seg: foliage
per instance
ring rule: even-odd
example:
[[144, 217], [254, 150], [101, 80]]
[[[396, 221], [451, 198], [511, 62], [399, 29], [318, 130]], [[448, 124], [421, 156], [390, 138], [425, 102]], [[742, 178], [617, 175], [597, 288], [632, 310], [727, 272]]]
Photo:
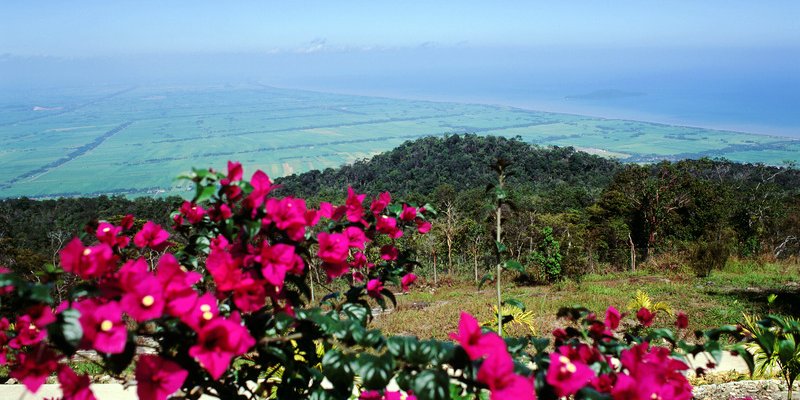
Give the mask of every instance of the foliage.
[[756, 370], [762, 373], [773, 367], [777, 369], [778, 373], [788, 386], [788, 399], [792, 400], [792, 390], [794, 382], [800, 375], [800, 326], [800, 322], [792, 317], [770, 315], [763, 319], [757, 320], [756, 318], [745, 316], [745, 332], [750, 338], [750, 342], [757, 346], [756, 358], [759, 362]]
[[728, 248], [724, 243], [718, 241], [710, 242], [701, 241], [695, 245], [688, 263], [697, 277], [706, 277], [714, 270], [722, 270], [724, 267], [730, 255]]
[[548, 226], [542, 229], [542, 234], [543, 238], [537, 250], [529, 254], [529, 261], [540, 267], [545, 276], [549, 282], [554, 282], [562, 279], [562, 256], [559, 242], [553, 238], [553, 229]]
[[[554, 350], [549, 350], [550, 339], [530, 337], [502, 339], [492, 332], [482, 332], [475, 318], [463, 313], [455, 343], [401, 336], [387, 337], [369, 326], [372, 304], [384, 307], [395, 299], [390, 284], [407, 288], [413, 281], [414, 253], [399, 247], [404, 237], [430, 229], [424, 207], [392, 203], [389, 193], [382, 193], [367, 206], [365, 196], [350, 189], [343, 206], [324, 203], [313, 210], [300, 198], [272, 196], [273, 182], [260, 170], [244, 181], [239, 163], [229, 163], [227, 173], [198, 169], [185, 177], [196, 184], [195, 198], [173, 213], [173, 230], [185, 243], [175, 247], [172, 235], [151, 220], [137, 227], [131, 215], [116, 223], [100, 222], [92, 232], [71, 240], [59, 253], [59, 264], [40, 282], [28, 281], [5, 269], [0, 274], [2, 363], [9, 366], [11, 375], [35, 392], [50, 373], [56, 373], [66, 398], [90, 398], [89, 377], [78, 374], [61, 361], [80, 349], [98, 351], [104, 370], [115, 376], [133, 366], [140, 399], [163, 399], [177, 391], [185, 398], [198, 399], [202, 394], [226, 399], [283, 398], [346, 399], [357, 393], [362, 399], [399, 397], [385, 388], [393, 380], [411, 399], [449, 399], [454, 383], [463, 395], [490, 391], [493, 398], [550, 399], [566, 396], [591, 399], [617, 397], [690, 399], [691, 387], [680, 372], [690, 367], [679, 359], [708, 350], [716, 360], [720, 359], [719, 335], [735, 333], [735, 328], [725, 327], [698, 334], [706, 341], [690, 344], [676, 339], [675, 333], [661, 328], [641, 337], [618, 330], [622, 316], [611, 306], [602, 322], [586, 309], [563, 309], [558, 314], [570, 320], [568, 328], [554, 331]], [[310, 303], [310, 262], [318, 263], [330, 282], [335, 280], [344, 290], [327, 295], [316, 305]], [[71, 275], [80, 281], [61, 303], [51, 296], [52, 282], [60, 275]], [[153, 340], [155, 354], [137, 355], [143, 336]]]

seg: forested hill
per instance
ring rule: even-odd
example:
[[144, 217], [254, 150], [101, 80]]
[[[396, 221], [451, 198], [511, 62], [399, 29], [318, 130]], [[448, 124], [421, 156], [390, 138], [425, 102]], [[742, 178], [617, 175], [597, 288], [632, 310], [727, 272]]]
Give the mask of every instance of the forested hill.
[[336, 169], [317, 170], [285, 177], [276, 181], [283, 186], [279, 193], [303, 197], [325, 198], [338, 197], [344, 188], [351, 186], [362, 192], [373, 193], [387, 190], [404, 198], [416, 195], [426, 197], [432, 194], [440, 185], [449, 184], [460, 190], [483, 187], [497, 178], [489, 167], [496, 159], [501, 158], [511, 161], [514, 175], [508, 179], [512, 186], [526, 186], [533, 190], [546, 190], [561, 186], [601, 189], [606, 186], [621, 167], [619, 162], [577, 151], [570, 147], [543, 148], [528, 144], [519, 139], [468, 134], [441, 137], [428, 137], [406, 142], [393, 150]]

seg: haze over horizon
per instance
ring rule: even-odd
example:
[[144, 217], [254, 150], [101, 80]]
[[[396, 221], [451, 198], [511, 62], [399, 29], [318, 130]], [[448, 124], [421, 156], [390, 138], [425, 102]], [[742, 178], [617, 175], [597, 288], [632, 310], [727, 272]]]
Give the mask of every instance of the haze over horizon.
[[[800, 118], [794, 110], [800, 102], [800, 26], [800, 3], [789, 1], [771, 2], [769, 8], [744, 1], [687, 2], [621, 1], [611, 6], [589, 1], [539, 4], [519, 1], [491, 3], [473, 1], [449, 2], [307, 2], [301, 4], [251, 1], [233, 2], [79, 1], [73, 3], [44, 1], [0, 4], [3, 19], [0, 34], [0, 100], [11, 101], [37, 88], [140, 84], [201, 84], [256, 81], [275, 86], [380, 96], [489, 103], [619, 118], [629, 118], [795, 136], [800, 136]], [[642, 98], [588, 98], [583, 95], [599, 92], [644, 93]]]

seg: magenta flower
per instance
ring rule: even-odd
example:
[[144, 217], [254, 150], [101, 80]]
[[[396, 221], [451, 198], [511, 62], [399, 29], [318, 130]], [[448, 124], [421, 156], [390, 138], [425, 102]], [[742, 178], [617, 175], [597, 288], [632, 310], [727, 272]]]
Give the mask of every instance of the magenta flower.
[[392, 238], [397, 239], [403, 235], [403, 231], [398, 228], [396, 219], [385, 215], [381, 215], [376, 220], [376, 229], [378, 232], [386, 234]]
[[263, 221], [264, 224], [274, 223], [277, 228], [285, 231], [292, 240], [299, 241], [303, 239], [305, 235], [305, 229], [307, 225], [307, 207], [304, 200], [290, 197], [279, 199], [271, 198], [266, 201], [266, 210], [267, 214]]
[[266, 302], [266, 292], [263, 281], [257, 281], [251, 278], [246, 278], [239, 283], [234, 290], [233, 295], [234, 304], [236, 305], [238, 309], [245, 313], [254, 312], [263, 307]]
[[391, 196], [389, 192], [382, 192], [371, 204], [370, 209], [373, 214], [377, 215], [381, 213], [391, 202]]
[[364, 211], [363, 205], [363, 201], [366, 196], [365, 194], [356, 194], [352, 187], [348, 187], [348, 196], [345, 203], [346, 209], [346, 213], [347, 219], [351, 222], [360, 222], [366, 225], [363, 221]]
[[62, 399], [67, 400], [92, 400], [96, 399], [90, 388], [90, 381], [88, 375], [84, 374], [80, 375], [80, 376], [67, 365], [61, 365], [58, 369], [57, 376], [62, 392]]
[[188, 201], [184, 201], [179, 210], [181, 214], [187, 218], [191, 224], [196, 224], [202, 221], [203, 218], [206, 214], [206, 210], [200, 206], [196, 204], [192, 203]]
[[431, 229], [431, 227], [432, 227], [430, 222], [421, 220], [422, 219], [417, 219], [416, 221], [417, 229], [420, 234], [424, 234], [428, 233]]
[[42, 344], [24, 353], [17, 354], [15, 366], [11, 368], [9, 375], [13, 378], [22, 383], [30, 392], [35, 393], [45, 382], [47, 377], [57, 369], [59, 356], [43, 344]]
[[572, 395], [585, 386], [588, 385], [595, 375], [593, 371], [582, 362], [574, 361], [564, 355], [554, 351], [550, 356], [550, 365], [546, 377], [547, 383], [553, 387], [558, 397], [563, 397]]
[[378, 279], [372, 279], [368, 281], [366, 287], [368, 295], [374, 298], [380, 298], [381, 292], [384, 288], [383, 283]]
[[401, 280], [401, 285], [403, 292], [407, 292], [412, 284], [416, 281], [417, 277], [416, 275], [412, 273], [407, 273], [409, 274], [404, 275]]
[[202, 277], [199, 273], [186, 271], [183, 267], [180, 266], [175, 258], [172, 254], [165, 254], [159, 260], [156, 272], [156, 279], [158, 279], [163, 289], [166, 304], [165, 308], [170, 315], [177, 317], [185, 315], [194, 305], [199, 294], [191, 287], [198, 282]]
[[122, 320], [122, 310], [116, 302], [111, 302], [104, 304], [100, 304], [92, 299], [84, 300], [75, 304], [76, 309], [80, 312], [80, 316], [79, 320], [83, 330], [83, 341], [87, 346], [100, 352], [113, 354], [122, 352], [125, 348], [127, 337], [127, 331], [124, 323]]
[[11, 348], [18, 349], [24, 346], [30, 346], [39, 343], [45, 339], [47, 335], [47, 332], [44, 326], [37, 326], [33, 321], [30, 315], [22, 315], [17, 319], [15, 324], [16, 332], [16, 336], [11, 339], [8, 344]]
[[350, 267], [357, 269], [359, 269], [369, 266], [373, 265], [369, 264], [366, 255], [359, 251], [355, 251], [352, 256], [353, 260], [350, 263]]
[[381, 258], [387, 261], [392, 261], [397, 260], [399, 254], [399, 250], [395, 246], [391, 245], [385, 245], [380, 248]]
[[509, 399], [520, 400], [532, 400], [536, 398], [532, 381], [525, 377], [514, 374], [514, 363], [505, 346], [488, 355], [481, 365], [477, 375], [477, 380], [482, 383], [486, 384], [491, 392], [491, 400]]
[[471, 360], [476, 360], [484, 356], [498, 351], [502, 348], [505, 352], [505, 342], [495, 333], [491, 333], [483, 334], [477, 320], [471, 315], [463, 311], [460, 317], [458, 333], [451, 333], [450, 338], [457, 341], [465, 351]]
[[239, 258], [235, 258], [232, 254], [225, 250], [217, 248], [212, 248], [206, 260], [206, 268], [213, 278], [218, 290], [223, 292], [235, 289], [238, 283], [242, 278], [241, 261]]
[[126, 292], [120, 300], [120, 304], [127, 314], [136, 321], [141, 322], [161, 317], [165, 307], [165, 301], [162, 284], [154, 275], [147, 274], [142, 276], [132, 285], [124, 288]]
[[265, 198], [273, 188], [270, 178], [262, 170], [258, 170], [252, 175], [250, 183], [254, 189], [252, 191], [245, 200], [244, 204], [247, 209], [253, 210], [253, 212], [264, 203]]
[[302, 273], [304, 269], [304, 264], [302, 259], [295, 252], [293, 246], [282, 244], [276, 244], [271, 246], [265, 243], [261, 250], [260, 261], [262, 265], [261, 271], [263, 276], [269, 284], [280, 289], [283, 287], [285, 276], [288, 272], [297, 275]]
[[96, 236], [99, 242], [104, 243], [112, 247], [116, 246], [123, 248], [129, 244], [130, 238], [123, 236], [119, 236], [124, 228], [118, 227], [106, 222], [103, 222], [98, 225], [96, 232]]
[[365, 244], [368, 240], [363, 230], [360, 228], [353, 226], [346, 228], [343, 232], [348, 239], [348, 246], [351, 248], [357, 248], [363, 250], [365, 249]]
[[120, 222], [120, 226], [126, 231], [132, 229], [134, 224], [134, 216], [131, 214], [126, 214], [128, 215], [124, 216]]
[[84, 247], [79, 238], [74, 238], [66, 247], [59, 252], [62, 266], [64, 270], [78, 275], [84, 279], [90, 279], [97, 278], [103, 275], [115, 265], [116, 259], [110, 246], [104, 243], [90, 247]]
[[320, 232], [317, 237], [319, 246], [318, 257], [327, 263], [333, 263], [338, 264], [346, 262], [349, 252], [349, 240], [344, 234], [338, 233], [334, 233]]
[[169, 233], [164, 230], [161, 226], [151, 221], [147, 221], [142, 228], [134, 237], [134, 244], [138, 247], [142, 248], [147, 247], [160, 252], [170, 244], [166, 241], [169, 237]]
[[189, 355], [195, 358], [201, 366], [208, 371], [213, 380], [218, 380], [226, 371], [233, 357], [245, 354], [256, 342], [245, 327], [236, 322], [221, 318], [216, 318], [204, 325], [198, 333], [197, 343], [189, 349]]
[[325, 202], [321, 202], [319, 209], [319, 215], [328, 219], [336, 221], [340, 220], [346, 214], [347, 208], [346, 206], [342, 206], [334, 207], [331, 203]]
[[645, 307], [641, 307], [638, 311], [636, 315], [637, 319], [644, 327], [648, 327], [652, 325], [656, 313], [653, 313]]
[[615, 308], [613, 306], [609, 306], [606, 312], [605, 319], [605, 325], [608, 329], [612, 330], [616, 330], [618, 327], [620, 322], [621, 316], [620, 312]]
[[340, 262], [336, 263], [328, 262], [323, 262], [321, 266], [326, 274], [328, 281], [332, 281], [332, 280], [341, 276], [345, 274], [349, 271], [349, 266], [347, 262]]
[[683, 312], [678, 312], [675, 324], [678, 329], [685, 329], [687, 328], [689, 323], [688, 318], [688, 316]]
[[140, 400], [165, 400], [182, 386], [189, 373], [173, 361], [154, 355], [140, 355], [136, 365], [135, 373], [137, 385], [137, 394]]
[[687, 400], [692, 396], [691, 386], [682, 372], [690, 368], [684, 363], [670, 357], [670, 352], [668, 348], [654, 346], [650, 348], [649, 343], [645, 342], [622, 351], [620, 361], [623, 367], [628, 370], [628, 375], [619, 375], [616, 383], [612, 391], [613, 398], [632, 399], [645, 399], [658, 398], [666, 400], [678, 399]]
[[417, 208], [409, 206], [405, 204], [403, 204], [402, 212], [401, 213], [399, 217], [403, 221], [409, 222], [414, 221], [417, 216]]
[[210, 293], [206, 293], [201, 296], [198, 296], [193, 304], [187, 313], [179, 315], [178, 318], [187, 325], [197, 332], [199, 332], [203, 326], [216, 318], [219, 314], [219, 309], [215, 298]]

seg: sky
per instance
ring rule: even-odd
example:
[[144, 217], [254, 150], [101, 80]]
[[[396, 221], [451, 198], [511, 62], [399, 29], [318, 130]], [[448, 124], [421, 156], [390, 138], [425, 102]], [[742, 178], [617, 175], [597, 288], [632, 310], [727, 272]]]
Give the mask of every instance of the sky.
[[540, 47], [545, 46], [608, 47], [776, 47], [797, 46], [800, 42], [800, 2], [789, 0], [762, 2], [729, 0], [687, 1], [468, 1], [228, 1], [119, 1], [58, 1], [52, 0], [22, 1], [11, 0], [0, 3], [0, 54], [15, 56], [35, 56], [75, 58], [141, 55], [145, 54], [318, 52], [377, 51], [398, 48], [432, 47]]
[[[0, 5], [0, 101], [15, 101], [36, 88], [47, 94], [51, 88], [119, 85], [257, 83], [282, 87], [366, 95], [510, 105], [528, 108], [788, 134], [800, 137], [800, 31], [800, 1], [682, 0], [555, 1], [469, 0], [340, 1], [78, 0], [1, 0]], [[567, 97], [607, 90], [648, 94], [644, 97], [613, 99], [596, 104], [564, 101]]]

